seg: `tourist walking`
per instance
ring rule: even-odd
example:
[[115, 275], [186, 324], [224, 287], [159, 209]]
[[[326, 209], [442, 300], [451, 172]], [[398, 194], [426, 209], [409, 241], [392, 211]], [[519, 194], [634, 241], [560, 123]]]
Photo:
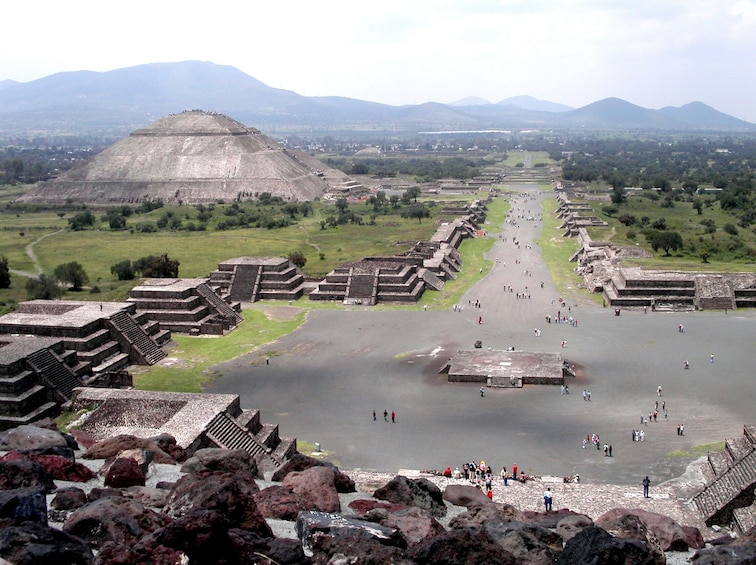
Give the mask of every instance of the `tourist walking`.
[[373, 421], [376, 421], [376, 414], [375, 410], [372, 411]]
[[650, 480], [648, 476], [646, 476], [643, 480], [642, 482], [643, 486], [643, 494], [644, 498], [649, 498], [649, 492]]
[[392, 423], [395, 423], [395, 413], [393, 410], [391, 413], [391, 417]]
[[384, 421], [388, 421], [388, 413], [385, 409], [383, 413]]
[[482, 386], [479, 390], [481, 398], [482, 397], [484, 397], [485, 391], [485, 390]]

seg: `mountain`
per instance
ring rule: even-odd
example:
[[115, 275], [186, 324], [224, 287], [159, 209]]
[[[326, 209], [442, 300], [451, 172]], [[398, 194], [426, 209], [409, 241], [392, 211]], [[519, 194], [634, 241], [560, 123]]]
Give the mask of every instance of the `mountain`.
[[697, 101], [679, 108], [646, 109], [617, 98], [609, 98], [577, 109], [527, 96], [516, 96], [494, 104], [477, 97], [466, 98], [451, 104], [428, 103], [416, 105], [394, 106], [338, 96], [307, 97], [288, 90], [273, 88], [233, 67], [200, 61], [185, 61], [172, 63], [153, 63], [104, 72], [79, 71], [54, 74], [28, 83], [0, 81], [0, 135], [92, 135], [117, 139], [136, 129], [144, 127], [167, 115], [195, 109], [222, 113], [250, 126], [275, 134], [305, 131], [321, 134], [336, 132], [406, 132], [450, 130], [584, 128], [595, 129], [644, 129], [756, 131], [756, 126], [717, 111]]
[[21, 84], [22, 83], [8, 79], [4, 79], [6, 80], [0, 80], [0, 90]]
[[540, 100], [530, 96], [523, 95], [508, 98], [499, 102], [498, 105], [512, 105], [526, 110], [530, 110], [548, 112], [565, 112], [575, 109], [566, 105], [553, 102]]
[[474, 96], [470, 96], [456, 101], [447, 105], [452, 106], [472, 106], [487, 105], [492, 103], [485, 99], [478, 97]]
[[666, 107], [659, 110], [659, 112], [676, 120], [692, 124], [696, 124], [702, 129], [710, 129], [713, 127], [722, 127], [726, 125], [730, 128], [735, 129], [743, 127], [743, 121], [718, 111], [711, 107], [701, 102], [692, 102], [679, 107]]

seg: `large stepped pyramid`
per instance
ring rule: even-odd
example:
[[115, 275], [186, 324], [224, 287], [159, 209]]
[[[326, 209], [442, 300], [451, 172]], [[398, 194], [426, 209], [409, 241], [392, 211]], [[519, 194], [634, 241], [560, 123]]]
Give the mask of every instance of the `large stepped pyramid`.
[[756, 425], [745, 425], [743, 436], [725, 440], [725, 447], [722, 451], [710, 452], [702, 468], [702, 472], [708, 482], [692, 497], [691, 504], [699, 511], [707, 525], [733, 525], [742, 534], [755, 524], [756, 505], [754, 489], [756, 488]]
[[146, 364], [152, 365], [164, 358], [166, 354], [152, 339], [132, 318], [128, 313], [121, 311], [111, 316], [110, 321], [115, 327], [129, 342], [134, 354]]
[[27, 362], [37, 374], [47, 380], [50, 384], [50, 388], [54, 390], [64, 398], [64, 402], [69, 401], [72, 397], [74, 388], [82, 385], [82, 383], [67, 366], [62, 363], [50, 350], [45, 348], [33, 353], [26, 358]]
[[308, 201], [323, 196], [333, 187], [350, 180], [346, 174], [317, 161], [317, 169], [312, 168], [311, 160], [296, 153], [287, 151], [271, 138], [222, 114], [194, 110], [164, 117], [146, 128], [137, 130], [87, 161], [54, 179], [40, 184], [18, 199], [27, 202], [81, 202], [101, 204], [130, 204], [159, 199], [167, 203], [199, 204], [223, 201], [255, 200], [263, 191], [287, 201]]

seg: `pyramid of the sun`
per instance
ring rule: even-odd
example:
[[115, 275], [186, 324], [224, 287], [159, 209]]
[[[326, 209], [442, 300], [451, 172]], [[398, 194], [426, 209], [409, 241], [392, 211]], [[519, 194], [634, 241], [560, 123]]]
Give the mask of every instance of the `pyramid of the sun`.
[[81, 202], [101, 204], [127, 204], [159, 199], [167, 203], [180, 201], [189, 204], [255, 199], [264, 191], [292, 202], [311, 200], [350, 179], [345, 174], [328, 168], [304, 153], [286, 150], [269, 137], [224, 115], [199, 111], [189, 111], [163, 118], [146, 128], [138, 130], [104, 150], [86, 162], [53, 180], [41, 183], [19, 200], [34, 202]]

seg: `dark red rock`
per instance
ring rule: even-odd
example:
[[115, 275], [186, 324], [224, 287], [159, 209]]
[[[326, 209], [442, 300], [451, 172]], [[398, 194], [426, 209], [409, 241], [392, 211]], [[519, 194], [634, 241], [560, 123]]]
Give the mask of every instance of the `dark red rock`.
[[[231, 556], [229, 552], [231, 548], [226, 537], [231, 523], [220, 511], [199, 509], [178, 518], [158, 531], [154, 535], [154, 545], [168, 547], [186, 554], [192, 563], [210, 564], [219, 563], [228, 563]], [[146, 544], [151, 545], [148, 540], [143, 540]]]
[[434, 565], [443, 563], [445, 565], [465, 565], [482, 564], [515, 565], [516, 561], [514, 556], [501, 547], [487, 532], [479, 529], [450, 530], [436, 537], [424, 540], [409, 550], [408, 555], [417, 565]]
[[104, 488], [96, 487], [91, 489], [88, 498], [90, 502], [104, 498], [123, 498], [124, 496], [122, 492], [118, 489], [114, 488]]
[[750, 543], [746, 545], [737, 545], [733, 544], [725, 546], [720, 546], [704, 549], [700, 549], [691, 557], [690, 562], [695, 565], [752, 565], [756, 563], [756, 543]]
[[121, 488], [136, 486], [144, 486], [146, 482], [145, 474], [137, 461], [131, 458], [120, 458], [115, 460], [106, 473], [104, 483], [106, 487]]
[[466, 512], [460, 514], [451, 520], [449, 524], [450, 528], [455, 529], [463, 529], [482, 526], [487, 521], [507, 522], [514, 521], [525, 521], [521, 512], [514, 507], [508, 504], [492, 503], [488, 501], [485, 503], [473, 503], [468, 506]]
[[86, 432], [81, 430], [71, 430], [70, 434], [73, 438], [82, 448], [87, 449], [94, 445], [98, 441]]
[[443, 501], [443, 496], [438, 486], [425, 478], [413, 479], [398, 475], [385, 485], [374, 492], [373, 496], [376, 498], [410, 506], [415, 506], [428, 511], [435, 517], [444, 517], [447, 511]]
[[145, 486], [137, 485], [121, 489], [121, 491], [124, 497], [139, 502], [147, 507], [154, 508], [163, 508], [167, 502], [169, 491], [162, 489], [153, 488]]
[[83, 489], [76, 487], [68, 487], [64, 488], [58, 489], [50, 505], [54, 510], [74, 510], [87, 504], [87, 496]]
[[315, 510], [325, 512], [341, 512], [339, 495], [334, 485], [334, 473], [331, 469], [321, 466], [315, 466], [300, 472], [293, 472], [286, 475], [282, 485], [301, 496], [308, 510]]
[[556, 527], [557, 532], [565, 543], [574, 537], [577, 533], [583, 529], [594, 525], [593, 521], [587, 516], [577, 514], [564, 517], [558, 523]]
[[570, 516], [579, 516], [580, 514], [566, 508], [562, 508], [550, 512], [528, 511], [529, 510], [522, 511], [523, 521], [530, 523], [536, 524], [542, 527], [552, 529], [556, 528], [559, 522], [564, 518]]
[[508, 552], [515, 556], [519, 563], [527, 563], [528, 565], [553, 564], [561, 553], [563, 546], [562, 538], [556, 533], [552, 531], [533, 524], [528, 524], [520, 522], [509, 522], [489, 521], [484, 524], [484, 530]]
[[98, 552], [94, 565], [132, 565], [136, 564], [165, 565], [174, 565], [187, 562], [186, 555], [177, 550], [153, 544], [146, 546], [145, 542], [150, 539], [150, 533], [134, 545], [119, 544], [112, 542], [105, 542]]
[[283, 486], [275, 485], [258, 492], [253, 496], [257, 507], [265, 518], [269, 518], [293, 521], [296, 520], [299, 511], [308, 509], [306, 501], [298, 494]]
[[493, 503], [482, 490], [476, 487], [469, 485], [448, 485], [443, 492], [443, 499], [448, 502], [454, 505], [468, 507], [472, 502], [484, 503]]
[[357, 565], [381, 565], [385, 564], [400, 565], [410, 565], [412, 562], [405, 558], [403, 549], [394, 546], [386, 545], [375, 539], [366, 536], [365, 531], [350, 531], [334, 535], [321, 535], [313, 538], [311, 548], [313, 553], [312, 564], [347, 563]]
[[262, 538], [244, 530], [232, 529], [228, 531], [228, 540], [233, 549], [234, 563], [258, 563], [262, 565], [266, 562], [260, 559], [263, 555], [273, 563], [280, 565], [302, 565], [309, 564], [310, 560], [306, 558], [301, 544], [298, 539], [268, 538]]
[[49, 494], [56, 489], [53, 479], [43, 466], [36, 462], [25, 460], [0, 460], [0, 490], [7, 490], [21, 488], [34, 488], [39, 487]]
[[33, 461], [43, 466], [53, 479], [61, 480], [71, 482], [86, 482], [96, 477], [96, 474], [84, 465], [62, 456], [56, 455], [47, 455], [16, 451], [13, 451], [6, 454], [2, 459], [7, 461], [20, 460]]
[[614, 537], [604, 530], [596, 526], [592, 526], [582, 530], [567, 543], [557, 561], [558, 565], [600, 565], [614, 563], [625, 565], [665, 565], [666, 561], [664, 554], [660, 555], [652, 550], [644, 543], [634, 539], [623, 539]]
[[184, 462], [187, 457], [185, 450], [177, 444], [176, 438], [169, 434], [164, 433], [147, 439], [159, 446], [161, 450], [168, 454], [175, 462]]
[[403, 504], [396, 504], [383, 502], [373, 499], [358, 499], [349, 502], [348, 506], [357, 515], [363, 515], [375, 509], [383, 509], [389, 512], [396, 512], [410, 507]]
[[160, 448], [158, 444], [151, 440], [140, 438], [130, 435], [118, 435], [98, 442], [90, 447], [80, 456], [85, 459], [107, 459], [112, 457], [116, 457], [123, 451], [134, 449], [139, 449], [152, 452], [153, 462], [163, 464], [176, 464], [175, 460]]
[[91, 550], [83, 541], [64, 532], [41, 524], [27, 522], [20, 526], [13, 526], [0, 529], [0, 557], [7, 563], [12, 563], [18, 565], [51, 565], [55, 564], [78, 565], [88, 565], [92, 563], [94, 558]]
[[254, 478], [260, 478], [256, 462], [248, 451], [241, 449], [231, 450], [227, 449], [210, 448], [197, 450], [192, 457], [188, 458], [181, 467], [181, 473], [195, 473], [205, 471], [215, 471], [231, 473], [241, 473], [248, 474]]
[[347, 493], [356, 491], [356, 486], [353, 480], [347, 475], [341, 472], [337, 467], [330, 463], [306, 456], [300, 453], [295, 453], [287, 462], [272, 475], [272, 481], [281, 482], [289, 472], [300, 472], [315, 466], [324, 466], [331, 469], [335, 474], [334, 485], [339, 493]]
[[[614, 535], [619, 537], [640, 539], [642, 541], [653, 538], [657, 540], [662, 551], [687, 551], [689, 546], [689, 540], [699, 543], [698, 547], [703, 547], [703, 539], [699, 531], [698, 536], [686, 530], [680, 525], [669, 517], [656, 513], [640, 509], [632, 509], [616, 508], [607, 512], [595, 520], [596, 525]], [[638, 519], [631, 519], [632, 515]], [[636, 523], [640, 525], [636, 527]]]
[[385, 527], [395, 529], [399, 531], [407, 542], [408, 545], [414, 545], [425, 539], [434, 537], [444, 533], [445, 529], [437, 520], [424, 511], [416, 507], [410, 507], [391, 512], [387, 512], [385, 518], [381, 519], [378, 523]]
[[100, 499], [90, 503], [70, 514], [64, 523], [63, 530], [70, 534], [81, 538], [88, 542], [93, 548], [97, 548], [108, 541], [128, 545], [136, 543], [142, 536], [166, 525], [172, 521], [169, 517], [150, 509], [146, 508], [140, 503], [123, 498], [109, 498]]
[[272, 537], [272, 532], [254, 501], [254, 497], [260, 489], [251, 477], [222, 473], [202, 473], [187, 475], [181, 478], [170, 493], [168, 501], [163, 510], [167, 515], [178, 518], [196, 510], [216, 510], [228, 518], [230, 526], [255, 532], [262, 537]]

